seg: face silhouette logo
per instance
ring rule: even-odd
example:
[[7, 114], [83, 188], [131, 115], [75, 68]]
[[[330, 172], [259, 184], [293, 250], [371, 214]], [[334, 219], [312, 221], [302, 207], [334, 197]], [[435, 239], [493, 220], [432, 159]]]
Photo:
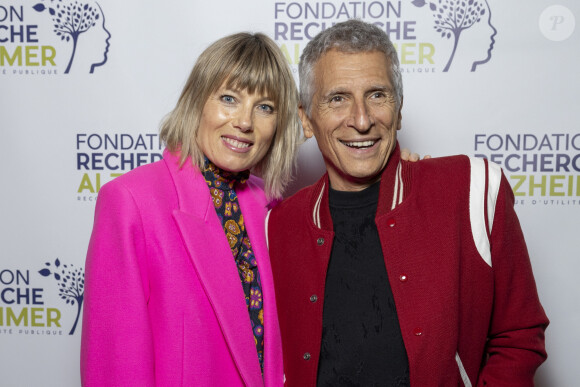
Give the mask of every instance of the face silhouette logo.
[[53, 31], [60, 41], [68, 44], [71, 48], [71, 52], [66, 69], [63, 73], [67, 74], [72, 70], [93, 73], [96, 67], [106, 64], [109, 46], [110, 34], [105, 25], [105, 16], [99, 4], [93, 1], [50, 0], [44, 3], [38, 3], [32, 7], [35, 11], [47, 14], [52, 19]]
[[76, 318], [68, 335], [73, 335], [76, 329], [81, 313], [84, 297], [84, 268], [78, 268], [71, 264], [62, 264], [58, 258], [53, 262], [46, 262], [44, 268], [37, 272], [44, 277], [51, 277], [57, 282], [59, 297], [71, 306], [76, 306]]
[[[492, 13], [487, 0], [435, 0], [431, 1], [419, 0], [414, 0], [410, 3], [417, 7], [428, 9], [433, 15], [433, 27], [440, 37], [453, 42], [452, 50], [443, 71], [448, 72], [456, 58], [456, 53], [461, 52], [461, 56], [465, 56], [462, 64], [469, 68], [472, 73], [479, 66], [490, 61], [497, 31], [491, 22]], [[476, 50], [473, 45], [461, 38], [467, 35], [475, 43]], [[465, 65], [466, 59], [469, 59]]]

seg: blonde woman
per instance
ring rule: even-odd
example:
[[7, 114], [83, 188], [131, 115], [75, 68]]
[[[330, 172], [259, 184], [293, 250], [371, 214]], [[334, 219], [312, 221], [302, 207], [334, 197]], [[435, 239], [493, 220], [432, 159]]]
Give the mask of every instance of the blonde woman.
[[82, 382], [84, 386], [281, 386], [283, 382], [281, 343], [271, 271], [264, 234], [264, 219], [272, 199], [279, 198], [291, 176], [299, 135], [296, 85], [286, 61], [276, 44], [263, 34], [240, 33], [218, 40], [202, 53], [192, 71], [176, 106], [163, 123], [160, 135], [167, 145], [163, 160], [136, 169], [108, 183], [101, 189], [96, 207], [94, 225], [86, 261], [86, 284], [81, 356]]

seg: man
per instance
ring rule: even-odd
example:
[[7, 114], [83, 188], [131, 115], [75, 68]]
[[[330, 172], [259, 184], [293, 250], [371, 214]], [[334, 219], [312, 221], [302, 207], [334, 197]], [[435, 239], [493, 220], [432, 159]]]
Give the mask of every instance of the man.
[[425, 160], [417, 163], [401, 162], [396, 132], [401, 128], [402, 84], [396, 51], [384, 32], [372, 25], [352, 19], [321, 32], [305, 47], [300, 64], [301, 107], [299, 111], [306, 137], [315, 136], [325, 162], [327, 172], [318, 182], [287, 199], [271, 211], [268, 222], [269, 243], [283, 343], [286, 386], [458, 386], [531, 386], [537, 367], [545, 360], [544, 333], [548, 321], [538, 298], [524, 239], [514, 210], [512, 191], [500, 168], [484, 160], [462, 156]]

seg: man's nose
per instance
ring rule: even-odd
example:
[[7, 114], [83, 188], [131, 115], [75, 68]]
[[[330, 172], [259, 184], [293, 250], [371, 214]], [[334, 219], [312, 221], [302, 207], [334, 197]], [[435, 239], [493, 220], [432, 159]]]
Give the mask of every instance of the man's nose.
[[354, 127], [357, 131], [362, 132], [366, 132], [372, 127], [373, 123], [372, 117], [369, 113], [368, 107], [364, 101], [354, 101], [351, 113], [350, 126]]

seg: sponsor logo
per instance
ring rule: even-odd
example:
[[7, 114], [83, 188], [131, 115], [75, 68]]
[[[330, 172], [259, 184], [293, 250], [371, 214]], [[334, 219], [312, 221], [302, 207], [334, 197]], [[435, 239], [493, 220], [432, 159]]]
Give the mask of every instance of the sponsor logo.
[[38, 273], [45, 277], [53, 278], [58, 285], [58, 296], [70, 306], [76, 306], [76, 316], [69, 335], [74, 335], [81, 313], [84, 296], [84, 269], [75, 267], [71, 264], [67, 265], [65, 264], [61, 265], [60, 259], [56, 258], [54, 263], [48, 262], [45, 263], [45, 268], [41, 269]]
[[80, 173], [79, 182], [76, 188], [76, 201], [94, 202], [102, 185], [130, 170], [142, 165], [161, 160], [163, 147], [158, 134], [103, 133], [77, 133], [75, 138], [76, 146], [75, 168]]
[[518, 205], [571, 205], [580, 206], [580, 133], [552, 133], [548, 134], [532, 133], [518, 133], [514, 134], [475, 134], [474, 139], [475, 156], [484, 157], [500, 165], [511, 185]]
[[75, 73], [93, 73], [107, 62], [111, 35], [106, 26], [106, 17], [99, 3], [92, 1], [50, 0], [42, 0], [35, 4], [24, 4], [10, 3], [0, 5], [0, 75], [38, 75], [42, 76]]
[[420, 8], [427, 6], [432, 16], [434, 30], [439, 34], [442, 39], [453, 42], [453, 47], [450, 55], [443, 70], [445, 72], [449, 71], [455, 57], [458, 48], [462, 49], [460, 45], [461, 36], [469, 33], [472, 29], [477, 30], [480, 25], [487, 25], [489, 31], [484, 33], [489, 33], [489, 46], [487, 46], [487, 54], [484, 58], [472, 62], [470, 71], [475, 71], [477, 67], [486, 63], [491, 59], [491, 54], [497, 32], [491, 21], [492, 17], [492, 13], [487, 0], [442, 0], [430, 2], [423, 0], [413, 0], [412, 4]]
[[[46, 262], [41, 269], [0, 269], [0, 334], [43, 336], [55, 336], [74, 335], [81, 315], [84, 293], [84, 269], [76, 267], [71, 264], [63, 264], [58, 258], [53, 261]], [[61, 309], [63, 303], [73, 308]], [[55, 282], [49, 283], [48, 279], [53, 279]], [[55, 296], [59, 296], [61, 303]]]
[[497, 30], [493, 24], [492, 11], [488, 0], [449, 0], [427, 1], [423, 0], [335, 2], [303, 0], [304, 1], [276, 2], [274, 6], [274, 38], [279, 44], [296, 74], [300, 54], [305, 45], [318, 33], [336, 23], [354, 18], [358, 18], [377, 25], [389, 35], [398, 52], [401, 65], [401, 71], [405, 73], [426, 73], [460, 71], [472, 72], [491, 61]]

